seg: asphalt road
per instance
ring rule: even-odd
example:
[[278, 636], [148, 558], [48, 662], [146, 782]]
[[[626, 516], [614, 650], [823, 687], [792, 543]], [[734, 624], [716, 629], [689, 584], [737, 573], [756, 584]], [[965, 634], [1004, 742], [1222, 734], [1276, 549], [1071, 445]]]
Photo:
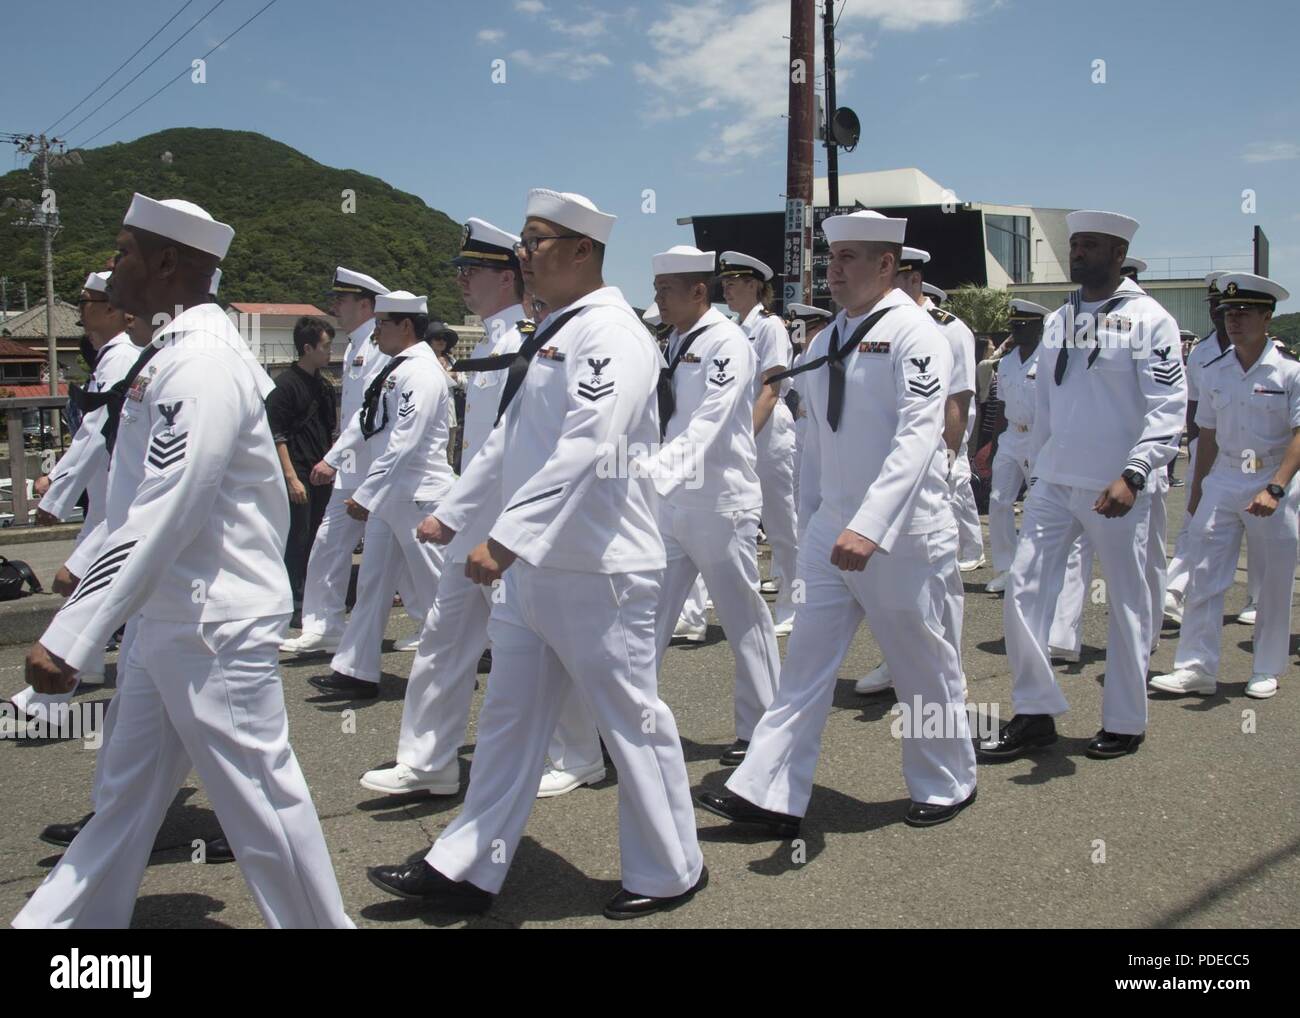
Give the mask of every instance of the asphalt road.
[[[880, 661], [872, 635], [860, 630], [840, 674], [802, 843], [777, 842], [734, 831], [710, 814], [697, 814], [711, 885], [688, 906], [632, 924], [664, 927], [805, 926], [922, 927], [1294, 927], [1300, 914], [1300, 826], [1297, 805], [1300, 694], [1292, 674], [1271, 701], [1245, 699], [1251, 627], [1227, 623], [1219, 694], [1208, 698], [1152, 699], [1149, 738], [1138, 754], [1108, 763], [1088, 760], [1083, 748], [1099, 726], [1106, 609], [1087, 605], [1083, 661], [1060, 670], [1072, 710], [1058, 722], [1062, 740], [1040, 757], [980, 768], [979, 801], [949, 825], [918, 831], [901, 823], [908, 801], [889, 724], [893, 696], [858, 697], [851, 682]], [[343, 705], [319, 703], [306, 678], [327, 671], [327, 659], [286, 660], [283, 671], [292, 742], [310, 783], [349, 912], [360, 926], [456, 926], [466, 922], [388, 897], [367, 882], [364, 868], [422, 853], [460, 808], [461, 797], [386, 799], [358, 786], [360, 773], [393, 758], [409, 654], [386, 653], [381, 699], [356, 708], [354, 733], [345, 731]], [[617, 790], [613, 770], [603, 784], [537, 803], [509, 877], [492, 910], [469, 926], [611, 926], [599, 912], [618, 887]], [[85, 812], [95, 754], [79, 741], [0, 741], [0, 918], [11, 919], [59, 856], [35, 837], [48, 822], [73, 820]], [[133, 917], [135, 927], [247, 927], [262, 923], [237, 867], [192, 863], [191, 839], [215, 836], [218, 820], [192, 774], [167, 815]], [[732, 738], [730, 696], [732, 656], [715, 625], [707, 645], [670, 649], [660, 687], [678, 720], [693, 788], [718, 787], [727, 776], [715, 759]], [[992, 571], [968, 573], [964, 654], [971, 700], [1009, 715], [1010, 680], [1003, 649], [1001, 598], [981, 591]], [[0, 648], [0, 695], [22, 687], [20, 648]], [[1177, 632], [1168, 629], [1152, 671], [1171, 669]], [[394, 611], [387, 636], [407, 635], [415, 624]], [[1183, 488], [1171, 495], [1171, 538], [1182, 516]], [[467, 778], [481, 689], [461, 759]], [[1230, 619], [1246, 600], [1240, 582], [1227, 598]], [[86, 701], [107, 699], [108, 689], [83, 694]]]

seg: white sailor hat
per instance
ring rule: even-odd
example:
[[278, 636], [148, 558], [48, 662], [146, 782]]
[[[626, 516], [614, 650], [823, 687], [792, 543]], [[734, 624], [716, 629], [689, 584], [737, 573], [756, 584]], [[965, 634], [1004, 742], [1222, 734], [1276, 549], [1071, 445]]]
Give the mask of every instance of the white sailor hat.
[[375, 299], [375, 312], [389, 314], [427, 315], [427, 298], [423, 296], [417, 296], [407, 291], [399, 290], [378, 295]]
[[450, 263], [457, 266], [476, 266], [492, 268], [517, 268], [519, 263], [514, 246], [520, 242], [520, 237], [499, 228], [479, 218], [472, 217], [467, 220], [463, 231], [459, 253]]
[[721, 276], [734, 278], [749, 277], [755, 278], [763, 282], [773, 280], [774, 273], [770, 266], [758, 259], [737, 251], [723, 251], [719, 257]]
[[662, 320], [656, 301], [652, 303], [643, 313], [641, 317], [645, 323], [653, 327], [660, 325]]
[[102, 293], [106, 292], [108, 281], [111, 275], [111, 271], [102, 271], [100, 272], [93, 272], [88, 275], [83, 285], [83, 290], [94, 292]]
[[216, 221], [208, 212], [194, 203], [179, 199], [155, 200], [139, 193], [135, 193], [123, 221], [124, 226], [149, 232], [223, 259], [235, 234], [233, 227]]
[[1083, 210], [1067, 213], [1067, 229], [1070, 236], [1082, 233], [1094, 233], [1112, 236], [1130, 243], [1139, 226], [1139, 222], [1130, 217], [1115, 213], [1093, 210]]
[[1149, 266], [1144, 260], [1131, 256], [1126, 257], [1121, 267], [1122, 270], [1132, 270], [1136, 273], [1141, 274], [1146, 272]]
[[898, 266], [899, 271], [921, 270], [922, 266], [930, 261], [930, 253], [924, 250], [912, 247], [904, 246]]
[[1010, 302], [1010, 311], [1009, 320], [1014, 322], [1019, 321], [1037, 321], [1052, 313], [1047, 308], [1039, 304], [1014, 297]]
[[222, 270], [217, 267], [214, 271], [209, 284], [209, 295], [215, 297], [218, 293], [222, 276]]
[[946, 300], [948, 296], [946, 292], [940, 288], [928, 282], [922, 282], [922, 292], [928, 295], [937, 303], [941, 303]]
[[371, 276], [341, 266], [337, 266], [332, 288], [335, 293], [368, 295], [372, 297], [388, 293], [388, 289]]
[[528, 191], [525, 218], [541, 218], [555, 223], [603, 244], [608, 242], [616, 216], [602, 212], [587, 198], [580, 194], [538, 188]]
[[906, 229], [907, 220], [903, 218], [890, 218], [872, 210], [860, 210], [853, 213], [828, 217], [822, 222], [822, 231], [828, 243], [859, 241], [902, 244]]
[[676, 245], [665, 251], [652, 256], [652, 267], [654, 276], [691, 273], [713, 273], [717, 254], [712, 251], [704, 252], [693, 246], [687, 245]]
[[829, 319], [833, 317], [832, 312], [813, 306], [793, 302], [785, 305], [785, 314], [787, 318], [802, 319], [813, 319], [822, 318]]
[[1286, 300], [1291, 294], [1279, 284], [1265, 277], [1247, 273], [1230, 273], [1223, 274], [1218, 281], [1221, 294], [1221, 308], [1226, 310], [1233, 308], [1249, 308], [1262, 306], [1270, 310], [1275, 307], [1277, 302]]

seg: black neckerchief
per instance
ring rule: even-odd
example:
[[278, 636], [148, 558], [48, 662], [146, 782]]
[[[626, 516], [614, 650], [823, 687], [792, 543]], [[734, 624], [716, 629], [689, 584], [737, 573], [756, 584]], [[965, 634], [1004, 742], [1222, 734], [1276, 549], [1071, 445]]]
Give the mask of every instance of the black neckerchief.
[[675, 412], [676, 402], [672, 381], [678, 366], [695, 340], [717, 322], [701, 327], [686, 335], [681, 341], [669, 365], [661, 370], [657, 385], [657, 392], [661, 438], [665, 435], [668, 423]]
[[129, 390], [145, 366], [161, 349], [162, 344], [155, 340], [146, 345], [125, 377], [104, 392], [91, 394], [85, 394], [87, 401], [95, 401], [95, 406], [108, 406], [108, 412], [101, 431], [105, 441], [105, 446], [110, 458], [114, 450], [116, 442], [121, 413]]
[[384, 384], [395, 369], [410, 358], [398, 355], [392, 358], [384, 367], [368, 387], [365, 393], [360, 413], [360, 425], [363, 436], [366, 440], [385, 429], [389, 422], [388, 404], [384, 404], [383, 421], [376, 426], [375, 421], [379, 406], [382, 402], [382, 392]]
[[838, 345], [838, 325], [834, 326], [828, 345], [828, 353], [809, 362], [771, 377], [765, 383], [770, 385], [805, 372], [827, 365], [830, 373], [827, 412], [827, 421], [833, 431], [837, 431], [844, 399], [846, 372], [843, 362], [849, 354], [884, 315], [900, 305], [895, 304], [879, 309], [866, 317], [842, 347]]
[[[1067, 368], [1069, 346], [1073, 341], [1077, 321], [1078, 309], [1082, 301], [1081, 290], [1075, 290], [1069, 297], [1070, 317], [1070, 325], [1069, 342], [1063, 343], [1059, 352], [1054, 371], [1054, 383], [1059, 386], [1062, 382]], [[1091, 368], [1101, 349], [1096, 332], [1098, 318], [1107, 314], [1117, 306], [1130, 298], [1143, 295], [1143, 290], [1114, 293], [1092, 315], [1094, 345], [1088, 356], [1086, 368]]]
[[[512, 352], [476, 358], [466, 358], [455, 360], [450, 369], [455, 372], [490, 372], [508, 369], [514, 360], [516, 354]], [[528, 320], [522, 320], [516, 323], [516, 328], [526, 340], [535, 332], [536, 324]]]

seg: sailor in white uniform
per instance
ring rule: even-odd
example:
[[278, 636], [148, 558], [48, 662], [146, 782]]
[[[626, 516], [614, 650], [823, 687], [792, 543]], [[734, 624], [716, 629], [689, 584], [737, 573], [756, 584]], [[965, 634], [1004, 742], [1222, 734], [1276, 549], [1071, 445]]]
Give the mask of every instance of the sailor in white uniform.
[[[305, 580], [301, 635], [285, 641], [282, 651], [298, 654], [332, 653], [338, 649], [345, 623], [346, 598], [351, 576], [353, 552], [364, 533], [364, 522], [349, 515], [346, 505], [368, 473], [370, 462], [376, 452], [376, 443], [366, 441], [360, 429], [359, 413], [367, 389], [389, 360], [375, 342], [375, 299], [389, 290], [371, 276], [339, 265], [332, 284], [333, 297], [331, 310], [348, 336], [343, 365], [339, 438], [311, 472], [311, 484], [333, 484], [334, 489], [313, 541]], [[412, 592], [404, 569], [398, 585], [405, 605]]]
[[998, 360], [996, 369], [998, 398], [1003, 402], [1006, 428], [999, 436], [991, 470], [991, 488], [988, 513], [992, 563], [996, 575], [985, 588], [990, 594], [1005, 591], [1016, 546], [1016, 524], [1014, 506], [1029, 478], [1029, 443], [1036, 403], [1036, 384], [1044, 320], [1051, 312], [1041, 305], [1017, 298], [1011, 300], [1009, 320], [1014, 347]]
[[369, 448], [364, 458], [370, 465], [363, 482], [344, 503], [350, 518], [364, 522], [365, 551], [358, 576], [356, 603], [331, 664], [332, 674], [308, 679], [315, 688], [339, 697], [371, 699], [378, 697], [383, 635], [403, 569], [413, 582], [403, 596], [404, 605], [423, 622], [431, 609], [442, 569], [442, 549], [416, 541], [416, 526], [431, 513], [456, 479], [448, 458], [450, 392], [446, 374], [424, 336], [428, 323], [427, 298], [404, 291], [391, 291], [375, 298], [377, 348], [388, 360], [367, 389], [356, 424]]
[[1219, 279], [1222, 318], [1232, 347], [1204, 366], [1200, 378], [1198, 454], [1189, 490], [1188, 511], [1193, 520], [1189, 546], [1193, 551], [1174, 672], [1153, 678], [1151, 688], [1172, 694], [1213, 694], [1217, 688], [1224, 595], [1233, 582], [1242, 537], [1246, 532], [1261, 553], [1260, 597], [1253, 640], [1253, 673], [1246, 686], [1246, 695], [1257, 698], [1273, 697], [1289, 662], [1292, 587], [1296, 568], [1300, 495], [1295, 477], [1300, 465], [1300, 362], [1284, 355], [1267, 336], [1267, 326], [1278, 302], [1290, 294], [1276, 282], [1253, 274], [1227, 273]]
[[1090, 758], [1109, 759], [1135, 752], [1143, 740], [1147, 722], [1146, 673], [1150, 654], [1151, 596], [1145, 574], [1150, 502], [1146, 482], [1175, 456], [1187, 397], [1180, 359], [1162, 359], [1155, 351], [1178, 346], [1178, 326], [1164, 309], [1119, 271], [1138, 222], [1109, 212], [1081, 211], [1069, 213], [1071, 279], [1082, 287], [1046, 320], [1031, 445], [1038, 450], [1031, 466], [1032, 487], [1025, 508], [1004, 609], [1007, 652], [1013, 678], [1013, 718], [979, 748], [986, 760], [1010, 759], [1056, 741], [1055, 717], [1069, 709], [1048, 658], [1048, 632], [1074, 539], [1086, 532], [1097, 552], [1107, 584], [1109, 620], [1102, 727], [1086, 748]]
[[[486, 540], [501, 506], [480, 513], [446, 550], [444, 566], [407, 683], [395, 764], [367, 771], [359, 781], [368, 790], [392, 795], [423, 791], [436, 795], [457, 795], [461, 785], [458, 752], [466, 737], [478, 663], [488, 641], [488, 624], [494, 590], [471, 581], [464, 569], [468, 553]], [[485, 444], [494, 425], [508, 366], [532, 327], [520, 302], [524, 290], [515, 249], [520, 238], [478, 218], [468, 219], [459, 252], [453, 260], [461, 293], [468, 309], [483, 321], [484, 336], [467, 360], [457, 361], [455, 371], [469, 374], [464, 415], [463, 465], [466, 469]], [[542, 776], [537, 795], [548, 798], [605, 779], [604, 761], [596, 728], [577, 693], [571, 693], [552, 737], [549, 753], [553, 765]], [[422, 520], [416, 536], [423, 541], [431, 527]]]
[[777, 636], [788, 636], [795, 616], [794, 588], [797, 547], [797, 528], [793, 478], [795, 447], [793, 419], [783, 397], [789, 392], [789, 382], [774, 390], [764, 384], [766, 379], [791, 367], [794, 351], [781, 318], [767, 308], [772, 298], [773, 269], [758, 259], [735, 251], [723, 251], [720, 257], [720, 274], [727, 306], [740, 317], [740, 325], [752, 342], [758, 365], [754, 422], [758, 454], [758, 471], [763, 495], [762, 522], [771, 554], [772, 579], [779, 587], [774, 610]]
[[508, 372], [501, 403], [502, 420], [441, 506], [428, 537], [444, 544], [482, 513], [503, 505], [486, 542], [469, 552], [468, 575], [483, 584], [505, 579], [489, 625], [494, 661], [478, 723], [476, 748], [464, 807], [423, 860], [369, 870], [371, 882], [395, 895], [459, 909], [485, 910], [506, 879], [537, 791], [536, 776], [568, 691], [575, 686], [593, 715], [619, 774], [621, 891], [605, 907], [607, 918], [628, 919], [681, 904], [708, 882], [697, 840], [682, 749], [673, 715], [657, 694], [655, 623], [666, 553], [655, 518], [652, 484], [626, 460], [659, 441], [656, 386], [665, 361], [620, 291], [602, 283], [604, 251], [614, 219], [580, 195], [538, 189], [530, 191], [519, 253], [525, 282], [552, 309], [522, 347]]
[[277, 663], [278, 645], [293, 604], [281, 553], [289, 525], [287, 498], [262, 400], [272, 385], [222, 311], [208, 300], [208, 280], [235, 233], [189, 201], [158, 201], [136, 194], [125, 217], [109, 294], [121, 308], [148, 321], [179, 306], [185, 310], [158, 331], [129, 373], [124, 407], [106, 438], [114, 460], [106, 511], [109, 528], [103, 551], [28, 656], [27, 672], [39, 690], [65, 688], [121, 624], [139, 613], [119, 689], [114, 733], [105, 745], [103, 793], [96, 812], [13, 922], [16, 927], [127, 928], [158, 829], [192, 760], [232, 846], [251, 892], [268, 925], [278, 927], [350, 927], [309, 790], [290, 744]]
[[957, 549], [942, 444], [946, 390], [953, 367], [949, 345], [928, 314], [893, 283], [907, 221], [864, 211], [827, 218], [822, 227], [831, 249], [828, 278], [833, 298], [843, 309], [813, 343], [798, 379], [810, 414], [801, 481], [801, 514], [810, 517], [801, 543], [798, 575], [807, 593], [789, 644], [776, 699], [759, 724], [744, 761], [726, 782], [727, 793], [702, 792], [696, 800], [704, 810], [782, 837], [795, 837], [808, 807], [821, 740], [839, 668], [859, 622], [865, 618], [896, 678], [900, 700], [917, 719], [929, 709], [943, 715], [942, 731], [921, 733], [919, 724], [905, 726], [902, 739], [903, 774], [912, 803], [904, 820], [913, 827], [947, 822], [975, 799], [976, 772], [957, 655], [942, 622], [949, 578], [957, 573]]

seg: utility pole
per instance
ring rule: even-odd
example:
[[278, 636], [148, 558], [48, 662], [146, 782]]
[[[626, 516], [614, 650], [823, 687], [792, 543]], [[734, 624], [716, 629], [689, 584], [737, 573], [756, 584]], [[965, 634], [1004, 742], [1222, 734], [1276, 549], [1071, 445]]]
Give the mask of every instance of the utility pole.
[[835, 75], [834, 14], [834, 0], [826, 0], [824, 7], [824, 28], [823, 37], [824, 47], [825, 103], [827, 121], [823, 133], [823, 140], [826, 152], [828, 193], [828, 207], [834, 210], [839, 204], [838, 179], [838, 146], [832, 134], [831, 125], [836, 109]]
[[790, 15], [789, 111], [786, 196], [787, 200], [787, 237], [791, 224], [791, 202], [801, 203], [799, 214], [801, 239], [798, 275], [787, 272], [787, 283], [798, 278], [798, 300], [810, 299], [812, 287], [810, 249], [813, 190], [813, 160], [816, 14], [814, 4], [808, 0], [791, 0]]
[[[47, 139], [45, 134], [35, 135], [0, 135], [0, 139], [15, 144], [21, 153], [32, 155], [38, 165], [41, 178], [41, 201], [36, 204], [30, 217], [25, 220], [19, 220], [17, 224], [42, 229], [45, 278], [49, 384], [51, 396], [58, 396], [58, 372], [57, 345], [54, 323], [53, 239], [59, 228], [57, 201], [49, 181], [51, 147], [62, 147], [62, 139]], [[24, 281], [24, 302], [26, 305], [26, 285]]]

